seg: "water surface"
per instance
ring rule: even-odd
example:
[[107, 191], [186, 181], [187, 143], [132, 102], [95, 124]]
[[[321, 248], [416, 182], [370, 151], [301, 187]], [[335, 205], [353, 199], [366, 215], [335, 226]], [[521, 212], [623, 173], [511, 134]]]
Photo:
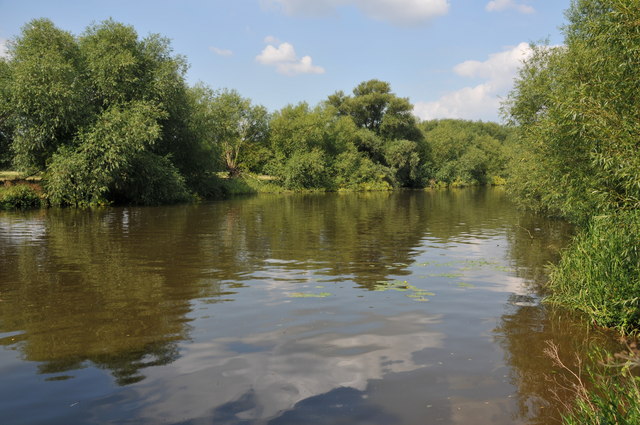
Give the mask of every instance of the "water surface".
[[539, 305], [545, 264], [555, 261], [571, 230], [565, 223], [518, 212], [499, 188], [423, 192], [260, 196], [193, 205], [151, 208], [110, 208], [86, 211], [56, 210], [0, 214], [0, 416], [5, 424], [410, 424], [557, 424], [558, 408], [566, 395], [553, 382], [562, 374], [543, 353], [547, 340], [558, 344], [569, 362], [593, 344], [610, 344], [610, 338], [594, 331], [577, 317]]

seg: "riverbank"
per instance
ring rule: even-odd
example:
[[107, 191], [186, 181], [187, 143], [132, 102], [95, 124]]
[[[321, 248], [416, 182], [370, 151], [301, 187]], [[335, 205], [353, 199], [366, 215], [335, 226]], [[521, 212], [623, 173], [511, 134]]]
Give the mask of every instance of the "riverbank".
[[[195, 196], [194, 199], [217, 199], [240, 195], [291, 193], [349, 192], [362, 192], [393, 191], [403, 188], [395, 188], [387, 182], [368, 182], [337, 187], [287, 189], [277, 177], [252, 173], [242, 173], [232, 176], [225, 172], [220, 172], [215, 176], [214, 183], [207, 183], [207, 196]], [[38, 176], [27, 176], [17, 171], [1, 171], [0, 176], [0, 209], [15, 209], [36, 208], [48, 206], [46, 193], [42, 186], [42, 178]], [[416, 188], [420, 190], [460, 188], [483, 186], [503, 186], [507, 182], [501, 178], [496, 178], [486, 185], [475, 184], [459, 181], [449, 183], [432, 180], [423, 188]], [[34, 202], [37, 196], [41, 202]]]
[[41, 176], [26, 176], [22, 173], [13, 171], [0, 171], [0, 209], [19, 209], [40, 208], [46, 204], [41, 184]]
[[568, 408], [564, 421], [565, 425], [592, 424], [640, 424], [640, 379], [637, 375], [637, 369], [640, 365], [640, 352], [637, 348], [637, 339], [640, 334], [640, 211], [621, 211], [610, 215], [593, 217], [588, 225], [582, 228], [562, 255], [558, 264], [551, 267], [549, 285], [551, 295], [546, 299], [548, 303], [583, 312], [595, 326], [614, 329], [626, 342], [628, 348], [625, 352], [607, 353], [598, 348], [593, 350], [592, 357], [607, 369], [618, 371], [614, 374], [587, 368], [583, 370], [579, 365], [565, 365], [555, 356], [551, 355], [559, 368], [569, 370], [574, 378], [568, 384], [575, 396], [575, 402]]

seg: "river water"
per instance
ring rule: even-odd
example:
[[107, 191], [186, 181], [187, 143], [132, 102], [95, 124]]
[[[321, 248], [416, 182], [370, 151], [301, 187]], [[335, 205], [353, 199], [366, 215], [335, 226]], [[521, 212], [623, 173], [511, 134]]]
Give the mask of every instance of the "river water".
[[572, 229], [566, 224], [517, 211], [500, 188], [380, 193], [259, 196], [192, 205], [166, 207], [45, 210], [20, 213], [0, 213], [0, 413], [2, 424], [370, 424], [374, 425], [415, 424], [557, 424], [560, 406], [567, 399], [565, 374], [543, 352], [551, 340], [569, 365], [593, 346], [612, 345], [611, 337], [595, 331], [577, 316], [539, 304], [546, 264], [556, 260]]

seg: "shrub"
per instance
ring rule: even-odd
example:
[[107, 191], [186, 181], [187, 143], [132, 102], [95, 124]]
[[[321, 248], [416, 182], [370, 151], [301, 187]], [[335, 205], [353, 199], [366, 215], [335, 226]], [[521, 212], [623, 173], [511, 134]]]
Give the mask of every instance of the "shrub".
[[19, 185], [4, 187], [0, 187], [0, 209], [18, 209], [37, 208], [42, 206], [42, 199], [38, 192], [32, 186], [21, 184]]
[[333, 165], [335, 172], [335, 182], [339, 189], [366, 190], [389, 190], [392, 188], [389, 182], [394, 180], [390, 169], [380, 164], [375, 163], [361, 152], [351, 151], [347, 151], [338, 155]]
[[148, 152], [142, 152], [132, 160], [130, 172], [117, 183], [114, 193], [110, 198], [128, 203], [147, 205], [154, 205], [175, 203], [189, 200], [193, 198], [187, 189], [184, 178], [168, 158]]
[[327, 187], [328, 178], [325, 160], [323, 153], [316, 148], [309, 152], [295, 152], [288, 160], [281, 171], [281, 175], [284, 185], [287, 189], [307, 189]]

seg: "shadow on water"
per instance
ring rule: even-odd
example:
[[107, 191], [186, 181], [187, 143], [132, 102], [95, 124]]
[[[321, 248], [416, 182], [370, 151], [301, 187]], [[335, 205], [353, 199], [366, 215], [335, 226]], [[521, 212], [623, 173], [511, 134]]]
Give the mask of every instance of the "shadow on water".
[[[500, 189], [469, 189], [452, 191], [260, 196], [194, 205], [153, 208], [110, 208], [85, 211], [59, 210], [0, 214], [0, 345], [20, 358], [0, 367], [16, 376], [11, 383], [33, 398], [21, 402], [0, 401], [0, 410], [36, 406], [58, 386], [79, 394], [92, 387], [77, 413], [44, 404], [40, 408], [52, 423], [156, 423], [160, 418], [168, 423], [263, 424], [413, 424], [422, 423], [467, 424], [554, 423], [558, 416], [553, 390], [544, 379], [553, 366], [542, 354], [547, 339], [554, 339], [569, 356], [585, 352], [585, 344], [604, 344], [608, 337], [595, 334], [580, 320], [539, 305], [537, 294], [543, 289], [546, 263], [555, 261], [571, 230], [567, 224], [517, 212]], [[104, 368], [115, 378], [115, 387], [95, 374]], [[35, 364], [36, 381], [24, 367]], [[0, 396], [11, 395], [9, 387], [0, 388]]]

